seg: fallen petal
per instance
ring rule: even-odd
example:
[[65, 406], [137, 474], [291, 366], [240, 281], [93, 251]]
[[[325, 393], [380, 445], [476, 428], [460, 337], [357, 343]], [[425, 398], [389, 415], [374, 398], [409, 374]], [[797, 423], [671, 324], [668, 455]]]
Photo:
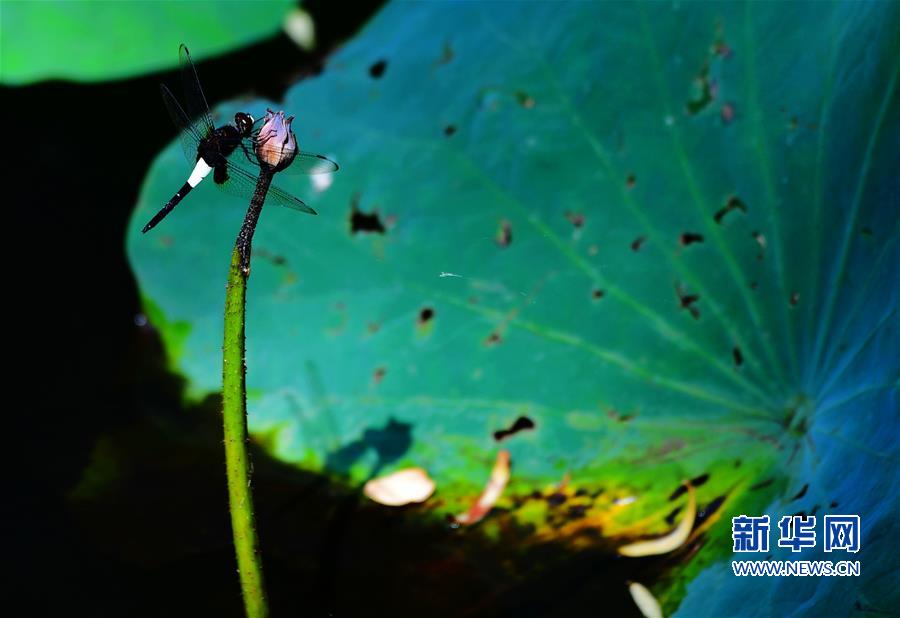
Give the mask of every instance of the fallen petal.
[[639, 610], [645, 618], [663, 618], [662, 610], [658, 602], [649, 590], [641, 584], [636, 582], [629, 582], [629, 591]]
[[484, 490], [479, 498], [467, 512], [454, 518], [458, 524], [470, 525], [478, 522], [489, 512], [501, 495], [510, 477], [510, 456], [508, 450], [501, 450], [498, 454], [489, 480]]
[[656, 539], [641, 541], [623, 546], [618, 549], [620, 554], [631, 557], [637, 557], [655, 555], [671, 552], [681, 546], [688, 538], [693, 527], [696, 514], [696, 503], [695, 490], [691, 485], [687, 484], [689, 499], [683, 518], [672, 532], [662, 537]]
[[426, 471], [420, 468], [408, 468], [368, 481], [364, 487], [364, 494], [369, 498], [377, 503], [389, 506], [401, 506], [413, 503], [421, 503], [430, 497], [435, 489], [435, 483], [428, 475]]

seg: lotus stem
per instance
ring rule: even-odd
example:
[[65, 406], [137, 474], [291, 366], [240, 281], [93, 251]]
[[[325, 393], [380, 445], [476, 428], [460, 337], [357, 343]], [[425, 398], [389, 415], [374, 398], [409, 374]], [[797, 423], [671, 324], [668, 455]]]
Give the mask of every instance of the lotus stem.
[[250, 478], [251, 465], [247, 446], [248, 440], [246, 397], [245, 330], [246, 289], [249, 272], [252, 239], [272, 177], [272, 172], [263, 169], [232, 253], [227, 283], [224, 318], [223, 372], [223, 416], [227, 479], [233, 537], [246, 615], [250, 618], [266, 618], [268, 612], [253, 505]]

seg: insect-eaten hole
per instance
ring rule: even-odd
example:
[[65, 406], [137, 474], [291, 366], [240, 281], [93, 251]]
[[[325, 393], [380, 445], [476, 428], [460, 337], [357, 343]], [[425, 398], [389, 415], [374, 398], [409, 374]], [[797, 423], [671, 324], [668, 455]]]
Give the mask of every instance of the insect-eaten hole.
[[512, 225], [508, 220], [502, 219], [494, 239], [498, 246], [505, 248], [511, 244], [513, 236], [512, 235]]
[[385, 367], [377, 367], [373, 372], [373, 381], [375, 385], [380, 384], [386, 374], [387, 370]]
[[576, 229], [583, 227], [585, 220], [584, 214], [568, 211], [565, 214], [567, 219]]
[[745, 213], [747, 212], [747, 205], [735, 196], [730, 196], [723, 207], [718, 210], [714, 215], [714, 219], [717, 224], [722, 224], [725, 217], [730, 213], [736, 210]]
[[603, 298], [605, 294], [605, 293], [602, 289], [596, 288], [592, 291], [591, 295], [594, 300], [599, 300]]
[[809, 488], [809, 483], [803, 485], [803, 487], [799, 490], [797, 494], [792, 497], [790, 501], [795, 501], [803, 498], [806, 494]]
[[704, 237], [702, 234], [689, 232], [683, 232], [680, 236], [679, 242], [683, 246], [688, 246], [695, 243], [700, 243], [704, 242]]
[[501, 441], [521, 431], [534, 429], [536, 425], [533, 420], [526, 416], [519, 416], [508, 429], [501, 429], [493, 432], [493, 436], [496, 441]]
[[697, 294], [690, 294], [685, 291], [678, 285], [676, 285], [676, 294], [679, 300], [680, 308], [689, 312], [692, 317], [697, 321], [700, 317], [700, 311], [695, 305], [700, 300], [700, 296]]
[[632, 242], [630, 246], [632, 251], [637, 252], [639, 251], [646, 241], [646, 236], [642, 236], [637, 238]]
[[444, 134], [446, 137], [450, 137], [455, 134], [457, 130], [456, 126], [455, 126], [451, 124], [445, 126], [444, 130]]
[[636, 184], [636, 177], [634, 173], [630, 173], [626, 178], [626, 186], [628, 189], [632, 189]]
[[369, 68], [369, 73], [372, 78], [377, 79], [381, 78], [384, 74], [386, 70], [387, 66], [387, 62], [385, 59], [381, 59], [372, 64]]
[[355, 235], [360, 232], [365, 233], [369, 233], [386, 234], [386, 228], [377, 210], [367, 213], [360, 210], [358, 206], [359, 202], [359, 196], [358, 194], [353, 197], [351, 205], [350, 224], [351, 234]]
[[500, 333], [496, 331], [494, 331], [486, 338], [484, 342], [485, 346], [490, 347], [500, 344], [502, 340]]
[[743, 363], [743, 357], [741, 349], [739, 347], [735, 346], [732, 351], [733, 359], [736, 367], [740, 367]]
[[726, 499], [726, 496], [718, 496], [705, 506], [699, 508], [695, 520], [695, 525], [700, 524], [714, 514], [722, 505]]
[[799, 297], [800, 299], [799, 293], [795, 292], [792, 292], [789, 297], [789, 304], [793, 307], [797, 306], [799, 302]]
[[682, 506], [677, 506], [666, 516], [665, 520], [668, 525], [674, 525], [675, 519], [682, 509]]
[[435, 316], [435, 312], [433, 308], [426, 306], [421, 309], [418, 316], [417, 321], [418, 326], [424, 326], [431, 322]]

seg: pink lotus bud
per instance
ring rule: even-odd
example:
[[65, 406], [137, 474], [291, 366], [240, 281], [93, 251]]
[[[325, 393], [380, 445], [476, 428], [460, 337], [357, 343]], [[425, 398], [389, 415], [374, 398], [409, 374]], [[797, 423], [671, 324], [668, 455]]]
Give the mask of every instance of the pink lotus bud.
[[272, 167], [275, 172], [285, 169], [291, 164], [297, 152], [297, 144], [295, 136], [291, 129], [292, 116], [285, 118], [284, 111], [274, 112], [269, 109], [266, 114], [263, 125], [259, 132], [256, 142], [256, 153], [260, 163], [266, 164]]

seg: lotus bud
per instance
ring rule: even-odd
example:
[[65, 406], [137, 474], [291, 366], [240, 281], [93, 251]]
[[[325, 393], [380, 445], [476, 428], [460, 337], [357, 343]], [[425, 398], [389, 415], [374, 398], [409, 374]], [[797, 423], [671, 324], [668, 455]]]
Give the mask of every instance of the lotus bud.
[[259, 132], [256, 142], [256, 154], [261, 164], [265, 164], [271, 167], [276, 172], [287, 168], [293, 161], [297, 152], [297, 144], [295, 136], [291, 129], [292, 116], [285, 118], [284, 111], [273, 112], [270, 108], [266, 114], [263, 125]]

